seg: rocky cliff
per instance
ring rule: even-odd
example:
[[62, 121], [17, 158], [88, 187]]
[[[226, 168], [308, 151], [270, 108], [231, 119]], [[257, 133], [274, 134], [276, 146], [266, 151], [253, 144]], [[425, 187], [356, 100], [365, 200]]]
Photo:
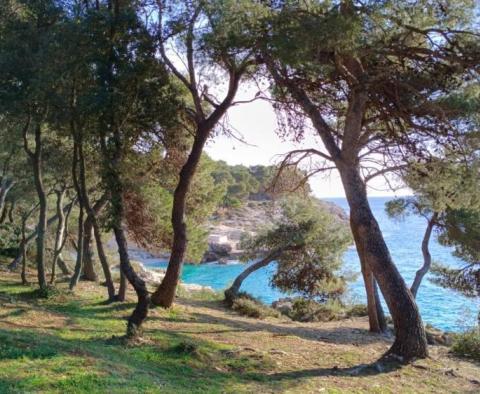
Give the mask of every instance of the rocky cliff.
[[[223, 262], [236, 259], [241, 255], [242, 251], [239, 244], [241, 239], [245, 234], [254, 235], [261, 229], [270, 226], [281, 217], [282, 213], [278, 203], [270, 200], [262, 201], [249, 201], [241, 207], [235, 208], [221, 209], [213, 216], [209, 222], [209, 227], [208, 249], [203, 258], [203, 262], [209, 262], [216, 261]], [[326, 208], [341, 221], [348, 221], [348, 217], [345, 211], [340, 207], [333, 203], [320, 200], [315, 201], [321, 207]]]

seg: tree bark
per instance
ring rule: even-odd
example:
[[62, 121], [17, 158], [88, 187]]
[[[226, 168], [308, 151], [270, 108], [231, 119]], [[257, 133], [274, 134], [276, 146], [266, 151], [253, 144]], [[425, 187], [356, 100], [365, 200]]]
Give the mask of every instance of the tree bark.
[[83, 239], [84, 217], [84, 209], [82, 205], [80, 205], [78, 223], [78, 230], [77, 253], [76, 262], [73, 275], [72, 276], [69, 285], [70, 290], [74, 289], [78, 283], [82, 269], [83, 259]]
[[4, 217], [4, 210], [6, 209], [5, 204], [6, 198], [8, 193], [14, 185], [15, 183], [12, 178], [11, 180], [5, 176], [1, 178], [0, 183], [0, 210], [3, 220], [0, 220], [0, 223], [3, 223]]
[[8, 218], [10, 223], [13, 223], [14, 221], [13, 214], [15, 207], [16, 203], [17, 202], [13, 201], [10, 206], [9, 210], [8, 211]]
[[0, 220], [0, 224], [6, 223], [5, 222], [8, 216], [8, 210], [9, 212], [8, 204], [5, 204], [2, 210], [1, 211]]
[[237, 276], [233, 283], [225, 292], [225, 298], [228, 304], [232, 304], [234, 300], [238, 295], [242, 284], [245, 279], [251, 274], [259, 269], [264, 267], [268, 265], [273, 261], [279, 256], [281, 252], [277, 250], [271, 253], [264, 258], [257, 262], [249, 266], [241, 273]]
[[352, 231], [358, 250], [364, 250], [365, 258], [378, 283], [386, 301], [393, 319], [396, 337], [393, 345], [387, 354], [399, 356], [405, 361], [418, 357], [426, 357], [428, 353], [424, 326], [414, 298], [394, 264], [384, 240], [382, 234], [369, 205], [365, 185], [362, 179], [357, 164], [346, 164], [344, 160], [338, 167], [345, 190], [350, 209], [350, 222]]
[[78, 229], [77, 252], [76, 262], [73, 275], [72, 275], [69, 286], [70, 290], [73, 290], [78, 283], [82, 269], [84, 247], [83, 249], [85, 220], [84, 216], [85, 204], [84, 191], [78, 177], [78, 167], [80, 163], [79, 152], [81, 144], [81, 135], [76, 128], [74, 121], [72, 119], [71, 124], [71, 130], [73, 138], [72, 176], [72, 178], [75, 190], [79, 199], [79, 206]]
[[57, 199], [57, 205], [56, 203], [57, 210], [57, 214], [59, 218], [57, 226], [55, 239], [53, 260], [52, 262], [52, 266], [50, 283], [53, 284], [56, 278], [56, 268], [57, 264], [58, 256], [60, 252], [60, 247], [63, 242], [65, 226], [65, 216], [63, 212], [63, 202], [65, 194], [65, 189], [56, 191]]
[[97, 251], [102, 268], [108, 293], [108, 300], [113, 301], [116, 299], [115, 294], [115, 287], [113, 281], [109, 264], [103, 247], [103, 243], [101, 238], [101, 234], [95, 218], [93, 224], [93, 228], [97, 249]]
[[66, 263], [63, 258], [61, 253], [60, 253], [57, 260], [57, 264], [60, 269], [61, 269], [63, 275], [70, 276], [72, 275], [72, 273], [66, 264]]
[[97, 282], [98, 280], [98, 276], [95, 270], [94, 264], [93, 247], [92, 241], [93, 235], [93, 228], [92, 217], [88, 214], [84, 224], [83, 247], [83, 271], [82, 278], [83, 280]]
[[55, 242], [54, 253], [52, 264], [52, 270], [50, 283], [52, 284], [55, 283], [56, 277], [56, 268], [58, 264], [61, 268], [63, 273], [68, 270], [64, 262], [60, 257], [66, 242], [66, 238], [67, 225], [69, 217], [73, 207], [71, 203], [65, 213], [63, 203], [64, 198], [66, 189], [63, 189], [56, 192], [57, 194], [57, 212], [56, 212], [58, 219]]
[[362, 275], [363, 276], [366, 293], [367, 302], [367, 306], [369, 321], [369, 330], [372, 332], [381, 333], [386, 325], [384, 321], [382, 322], [378, 312], [381, 310], [381, 305], [377, 304], [377, 298], [375, 292], [375, 279], [372, 272], [366, 263], [361, 263]]
[[22, 285], [28, 285], [28, 281], [26, 275], [27, 256], [26, 249], [25, 244], [26, 246], [26, 223], [28, 219], [28, 217], [24, 217], [26, 218], [22, 218], [22, 225], [21, 232], [22, 236], [21, 243], [22, 264], [21, 277]]
[[422, 267], [417, 271], [413, 282], [410, 290], [415, 298], [416, 298], [419, 288], [424, 277], [428, 272], [431, 266], [432, 260], [431, 255], [429, 249], [429, 244], [432, 232], [439, 214], [435, 212], [432, 216], [428, 222], [424, 235], [422, 242], [422, 252], [424, 261]]
[[199, 127], [196, 132], [194, 142], [190, 153], [186, 162], [182, 168], [179, 175], [179, 181], [174, 193], [172, 213], [171, 221], [173, 230], [173, 240], [170, 257], [165, 276], [157, 289], [152, 296], [152, 303], [159, 306], [166, 308], [170, 307], [173, 303], [178, 282], [180, 277], [187, 244], [186, 224], [184, 220], [186, 204], [186, 199], [192, 179], [194, 175], [210, 130], [205, 128]]
[[45, 241], [47, 226], [47, 200], [43, 182], [43, 165], [42, 152], [43, 154], [42, 137], [41, 125], [39, 122], [35, 128], [35, 150], [32, 152], [28, 147], [28, 138], [27, 140], [28, 124], [24, 131], [23, 137], [24, 139], [24, 147], [32, 162], [35, 188], [38, 196], [39, 204], [39, 215], [37, 229], [37, 235], [36, 242], [37, 246], [36, 257], [37, 273], [38, 283], [41, 290], [45, 290], [47, 288], [47, 284], [45, 270]]
[[147, 316], [150, 302], [150, 296], [145, 283], [135, 272], [131, 266], [128, 254], [128, 247], [123, 228], [120, 226], [114, 226], [114, 231], [118, 246], [119, 252], [121, 269], [125, 276], [133, 286], [137, 294], [138, 300], [137, 304], [132, 314], [129, 318], [127, 328], [127, 338], [134, 338], [142, 335], [142, 325]]
[[121, 270], [120, 271], [120, 280], [119, 289], [118, 293], [116, 297], [116, 301], [123, 302], [125, 301], [126, 297], [127, 284], [127, 280], [125, 276]]
[[[81, 186], [84, 194], [83, 199], [84, 204], [88, 212], [84, 227], [84, 252], [83, 256], [84, 262], [83, 279], [98, 282], [98, 276], [95, 270], [93, 257], [92, 242], [92, 234], [97, 242], [97, 253], [100, 246], [103, 255], [99, 257], [106, 280], [108, 275], [111, 278], [109, 266], [103, 248], [103, 244], [98, 245], [98, 237], [100, 234], [97, 219], [98, 214], [104, 209], [108, 201], [106, 192], [92, 207], [89, 198], [87, 194], [84, 165], [83, 149], [80, 149], [79, 155], [81, 170], [80, 174], [81, 182]], [[96, 233], [98, 234], [95, 234], [95, 227], [97, 228]]]
[[382, 332], [386, 332], [388, 327], [387, 328], [387, 323], [384, 312], [382, 306], [377, 283], [375, 279], [374, 281], [374, 291], [375, 301], [377, 309], [377, 317], [379, 324], [381, 333]]

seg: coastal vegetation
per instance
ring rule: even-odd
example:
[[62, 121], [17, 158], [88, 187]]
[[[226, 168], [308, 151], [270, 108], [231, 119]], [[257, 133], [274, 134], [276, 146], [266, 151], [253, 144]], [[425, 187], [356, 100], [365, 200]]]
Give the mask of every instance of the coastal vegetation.
[[[479, 363], [457, 360], [446, 347], [434, 346], [416, 302], [425, 277], [435, 284], [475, 299], [480, 298], [480, 37], [477, 3], [471, 0], [359, 1], [161, 0], [153, 1], [87, 0], [5, 0], [0, 3], [0, 373], [0, 392], [162, 392], [317, 391], [337, 392], [398, 390], [400, 384], [408, 391], [478, 391]], [[269, 223], [261, 217], [235, 246], [247, 266], [224, 293], [180, 285], [183, 264], [202, 262], [211, 245], [209, 227], [216, 217], [250, 207], [272, 209]], [[261, 100], [270, 103], [278, 120], [277, 136], [295, 146], [270, 166], [233, 165], [208, 157], [204, 147], [222, 136], [246, 143], [229, 122], [229, 110]], [[422, 247], [423, 261], [412, 284], [407, 284], [398, 270], [368, 198], [367, 189], [381, 178], [386, 188], [407, 187], [412, 195], [388, 201], [386, 212], [397, 220], [411, 214], [427, 219]], [[267, 266], [274, 268], [269, 285], [293, 296], [272, 308], [242, 291], [242, 282], [251, 274]], [[348, 203], [348, 217], [312, 196], [311, 177], [327, 175], [337, 173]], [[351, 245], [356, 250], [367, 305], [350, 304], [343, 299], [349, 278], [342, 270], [343, 255]], [[456, 355], [479, 361], [479, 326], [453, 336], [451, 351]], [[168, 253], [166, 271], [152, 274], [132, 259], [132, 244], [146, 251]], [[433, 235], [459, 259], [455, 266], [433, 261], [429, 247]], [[253, 92], [250, 99], [239, 98], [244, 91]]]

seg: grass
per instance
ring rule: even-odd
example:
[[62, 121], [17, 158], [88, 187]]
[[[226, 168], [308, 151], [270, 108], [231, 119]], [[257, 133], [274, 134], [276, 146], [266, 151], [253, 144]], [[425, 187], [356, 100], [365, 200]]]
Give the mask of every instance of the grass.
[[[134, 306], [132, 293], [127, 303], [104, 304], [106, 288], [81, 282], [76, 293], [68, 292], [64, 283], [48, 298], [36, 298], [35, 287], [18, 285], [18, 276], [3, 272], [0, 276], [0, 393], [215, 393], [272, 392], [306, 393], [315, 392], [338, 393], [383, 393], [396, 392], [400, 386], [403, 392], [455, 392], [478, 391], [480, 385], [472, 383], [475, 376], [480, 376], [480, 366], [450, 358], [447, 350], [411, 366], [384, 366], [381, 373], [370, 365], [389, 347], [391, 339], [367, 333], [365, 320], [352, 320], [349, 326], [338, 322], [316, 323], [300, 323], [272, 318], [261, 320], [244, 317], [225, 309], [215, 297], [200, 294], [178, 299], [174, 307], [167, 310], [156, 308], [151, 311], [145, 326], [144, 340], [129, 345], [120, 339], [125, 330], [126, 320]], [[455, 376], [447, 375], [444, 371], [454, 369]]]

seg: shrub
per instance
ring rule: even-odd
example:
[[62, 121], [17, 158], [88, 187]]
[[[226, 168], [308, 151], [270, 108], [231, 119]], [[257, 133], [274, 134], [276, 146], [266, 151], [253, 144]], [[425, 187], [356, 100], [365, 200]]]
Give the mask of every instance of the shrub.
[[346, 309], [346, 313], [347, 317], [359, 317], [368, 316], [368, 314], [367, 305], [363, 304], [352, 304], [354, 305], [347, 306]]
[[455, 354], [459, 356], [464, 357], [471, 358], [480, 361], [480, 328], [476, 328], [471, 330], [455, 336], [451, 350]]
[[287, 315], [293, 320], [303, 322], [322, 322], [335, 320], [339, 320], [351, 317], [364, 316], [367, 314], [366, 305], [357, 304], [349, 306], [346, 306], [338, 300], [329, 300], [325, 303], [321, 303], [311, 300], [300, 298], [298, 298], [293, 301], [292, 309]]
[[231, 308], [242, 315], [250, 317], [255, 318], [263, 319], [267, 317], [279, 317], [280, 313], [274, 309], [265, 305], [260, 301], [256, 299], [250, 295], [245, 293], [241, 293], [240, 295], [233, 300]]

